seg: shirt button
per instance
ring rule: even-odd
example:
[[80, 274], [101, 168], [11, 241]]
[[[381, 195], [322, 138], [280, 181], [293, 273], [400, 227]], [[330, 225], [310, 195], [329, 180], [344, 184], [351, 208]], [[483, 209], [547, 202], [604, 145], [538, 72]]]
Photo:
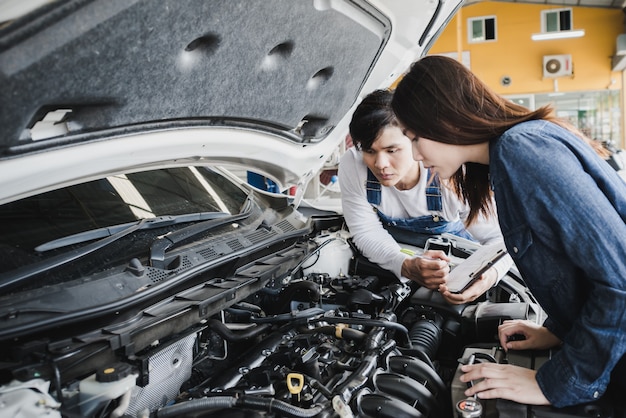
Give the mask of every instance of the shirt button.
[[596, 390], [593, 394], [593, 398], [596, 399], [600, 396], [600, 393], [597, 391]]
[[517, 247], [513, 247], [513, 251], [514, 253], [518, 253], [518, 251], [519, 251]]

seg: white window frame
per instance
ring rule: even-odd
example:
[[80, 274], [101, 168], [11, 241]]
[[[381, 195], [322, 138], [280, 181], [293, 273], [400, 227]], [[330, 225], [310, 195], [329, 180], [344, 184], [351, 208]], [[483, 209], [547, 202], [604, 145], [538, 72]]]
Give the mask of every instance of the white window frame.
[[[467, 23], [467, 29], [468, 43], [476, 43], [493, 42], [497, 41], [497, 17], [494, 15], [490, 16], [484, 16], [468, 18]], [[489, 19], [493, 20], [494, 26], [494, 39], [475, 39], [473, 36], [473, 23], [477, 21], [482, 21], [482, 30], [483, 36], [486, 36], [485, 25], [485, 21]]]
[[[541, 33], [552, 33], [564, 31], [569, 31], [573, 30], [574, 26], [573, 19], [573, 8], [560, 8], [558, 9], [550, 9], [541, 11]], [[556, 21], [559, 27], [556, 31], [552, 30], [553, 31], [548, 31], [547, 24], [548, 23], [547, 16], [548, 14], [552, 14], [557, 12], [559, 15], [559, 19]], [[560, 13], [568, 10], [570, 18], [570, 29], [564, 29], [560, 27], [560, 17]]]

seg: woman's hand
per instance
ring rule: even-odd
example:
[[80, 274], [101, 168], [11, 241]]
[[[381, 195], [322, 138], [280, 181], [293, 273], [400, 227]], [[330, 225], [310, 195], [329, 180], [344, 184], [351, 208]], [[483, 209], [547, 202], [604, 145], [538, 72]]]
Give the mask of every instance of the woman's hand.
[[402, 266], [401, 272], [402, 276], [406, 277], [431, 290], [436, 290], [447, 280], [450, 270], [448, 262], [450, 261], [449, 257], [442, 251], [438, 250], [429, 250], [422, 255], [425, 257], [414, 257], [405, 259]]
[[498, 333], [501, 346], [507, 351], [510, 349], [516, 350], [539, 349], [546, 349], [561, 345], [561, 340], [552, 333], [547, 328], [527, 320], [506, 320], [498, 328]]
[[473, 301], [484, 293], [489, 289], [494, 286], [498, 278], [498, 271], [493, 267], [491, 267], [477, 280], [468, 288], [463, 293], [454, 293], [450, 292], [445, 283], [439, 287], [439, 291], [447, 302], [451, 304], [464, 304]]
[[473, 385], [465, 391], [465, 396], [472, 396], [476, 394], [479, 399], [493, 399], [497, 398], [506, 399], [524, 404], [537, 405], [549, 405], [550, 403], [540, 389], [536, 380], [536, 371], [522, 367], [506, 364], [484, 363], [478, 363], [478, 364], [466, 365], [461, 366], [461, 370], [465, 373], [459, 378], [463, 382], [473, 382]]

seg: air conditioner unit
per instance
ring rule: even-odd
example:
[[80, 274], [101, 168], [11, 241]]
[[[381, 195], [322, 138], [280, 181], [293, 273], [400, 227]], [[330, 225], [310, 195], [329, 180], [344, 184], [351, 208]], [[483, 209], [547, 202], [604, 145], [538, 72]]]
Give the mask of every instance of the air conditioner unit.
[[543, 78], [553, 78], [567, 76], [572, 76], [572, 60], [571, 55], [567, 54], [563, 54], [559, 55], [549, 55], [543, 56]]

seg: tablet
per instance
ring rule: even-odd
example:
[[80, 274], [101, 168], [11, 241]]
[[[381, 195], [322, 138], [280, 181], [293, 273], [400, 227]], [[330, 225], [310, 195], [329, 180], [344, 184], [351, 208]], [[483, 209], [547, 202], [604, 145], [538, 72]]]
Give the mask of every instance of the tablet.
[[451, 270], [447, 284], [448, 289], [454, 293], [461, 293], [474, 283], [486, 271], [507, 254], [506, 248], [503, 242], [482, 246], [477, 249], [466, 259]]

